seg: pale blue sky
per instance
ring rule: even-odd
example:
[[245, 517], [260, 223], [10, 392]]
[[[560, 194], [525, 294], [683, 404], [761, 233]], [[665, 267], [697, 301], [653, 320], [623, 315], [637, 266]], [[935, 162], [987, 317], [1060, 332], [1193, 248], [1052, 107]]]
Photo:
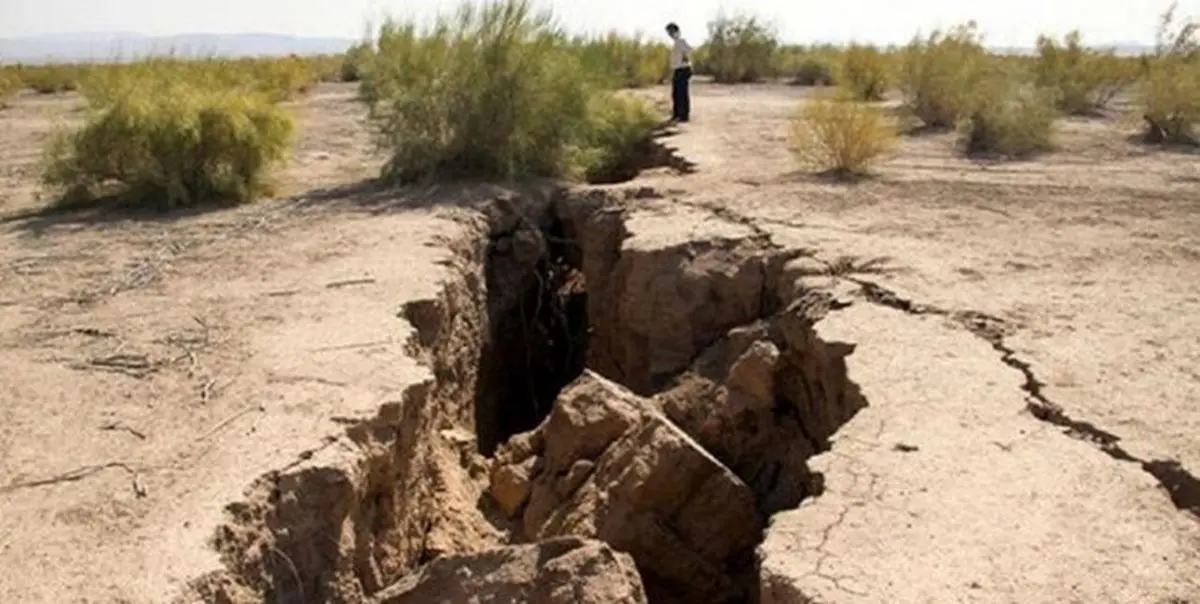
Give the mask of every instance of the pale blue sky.
[[[857, 40], [885, 43], [907, 41], [916, 30], [977, 19], [992, 45], [1031, 45], [1039, 32], [1064, 33], [1076, 27], [1084, 32], [1085, 40], [1096, 42], [1152, 42], [1157, 16], [1169, 5], [1169, 0], [628, 0], [542, 0], [553, 5], [561, 19], [573, 29], [643, 31], [657, 36], [666, 20], [678, 21], [686, 36], [698, 43], [704, 37], [704, 25], [722, 6], [731, 11], [745, 9], [775, 20], [786, 41]], [[367, 20], [407, 11], [425, 14], [456, 4], [455, 0], [0, 0], [0, 38], [68, 32], [127, 31], [150, 34], [257, 32], [320, 36], [359, 37]], [[1179, 14], [1200, 17], [1200, 0], [1180, 0]]]

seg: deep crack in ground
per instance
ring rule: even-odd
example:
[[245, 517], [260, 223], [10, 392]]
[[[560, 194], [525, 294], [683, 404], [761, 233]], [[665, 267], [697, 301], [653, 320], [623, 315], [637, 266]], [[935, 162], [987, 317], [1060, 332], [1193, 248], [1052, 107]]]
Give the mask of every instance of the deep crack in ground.
[[[399, 314], [416, 328], [408, 348], [433, 374], [381, 408], [378, 417], [352, 425], [335, 445], [257, 481], [244, 501], [228, 506], [232, 517], [215, 538], [228, 570], [199, 580], [196, 589], [210, 600], [350, 603], [405, 591], [398, 579], [485, 547], [504, 548], [568, 537], [597, 540], [631, 557], [650, 603], [738, 604], [758, 602], [757, 550], [769, 517], [823, 491], [823, 476], [807, 467], [808, 458], [830, 449], [832, 435], [868, 403], [847, 375], [845, 360], [855, 345], [821, 340], [813, 327], [831, 307], [823, 296], [783, 286], [784, 266], [802, 252], [781, 248], [757, 230], [695, 236], [674, 229], [675, 217], [639, 216], [655, 237], [639, 240], [626, 224], [633, 205], [657, 194], [646, 189], [573, 191], [553, 190], [495, 198], [458, 217], [465, 234], [451, 243], [450, 274], [437, 298], [409, 302]], [[359, 454], [331, 462], [347, 449]]]
[[[433, 564], [451, 574], [482, 548], [575, 547], [609, 556], [588, 543], [546, 545], [557, 538], [582, 538], [628, 556], [651, 603], [758, 603], [764, 577], [755, 557], [770, 518], [824, 492], [824, 476], [807, 465], [812, 456], [831, 450], [831, 438], [868, 403], [848, 375], [845, 361], [856, 345], [818, 338], [815, 323], [849, 303], [792, 280], [793, 261], [816, 263], [819, 274], [855, 283], [866, 301], [908, 314], [944, 316], [990, 344], [1005, 365], [1022, 373], [1029, 412], [1120, 461], [1136, 463], [1167, 489], [1176, 507], [1200, 518], [1200, 482], [1174, 461], [1138, 459], [1120, 446], [1120, 437], [1069, 416], [1046, 396], [1032, 366], [1005, 343], [1005, 321], [980, 312], [949, 310], [915, 302], [858, 275], [873, 273], [872, 262], [822, 261], [812, 251], [783, 249], [752, 219], [721, 207], [680, 203], [746, 229], [737, 235], [662, 237], [677, 232], [677, 216], [641, 214], [638, 225], [656, 236], [639, 240], [627, 224], [632, 202], [661, 197], [647, 189], [570, 193], [557, 189], [547, 194], [495, 199], [460, 220], [466, 236], [452, 242], [451, 277], [438, 297], [406, 304], [401, 315], [416, 328], [409, 349], [430, 367], [434, 376], [381, 407], [377, 418], [355, 424], [325, 450], [259, 480], [215, 538], [228, 570], [198, 581], [199, 593], [227, 601], [334, 602], [408, 602], [372, 596], [403, 592]], [[358, 452], [340, 463], [316, 459], [339, 449]], [[531, 579], [504, 589], [531, 589]]]

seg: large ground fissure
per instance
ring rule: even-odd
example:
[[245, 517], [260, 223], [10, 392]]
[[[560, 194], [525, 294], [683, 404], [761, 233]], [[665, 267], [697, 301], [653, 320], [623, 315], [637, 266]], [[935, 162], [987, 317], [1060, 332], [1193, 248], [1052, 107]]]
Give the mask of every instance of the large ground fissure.
[[770, 515], [820, 491], [821, 478], [808, 471], [806, 459], [828, 448], [831, 435], [866, 403], [846, 374], [844, 359], [854, 346], [819, 339], [813, 327], [829, 307], [826, 298], [799, 285], [795, 262], [803, 254], [779, 248], [756, 231], [672, 240], [641, 240], [628, 228], [629, 204], [652, 203], [657, 193], [643, 189], [634, 191], [553, 192], [501, 199], [483, 206], [468, 220], [442, 297], [407, 305], [403, 315], [417, 327], [412, 349], [429, 363], [435, 376], [345, 435], [363, 455], [333, 468], [317, 456], [306, 467], [263, 479], [217, 538], [231, 571], [199, 583], [203, 589], [232, 601], [346, 602], [419, 589], [397, 580], [428, 562], [508, 544], [543, 544], [567, 537], [596, 540], [632, 558], [650, 602], [753, 602], [757, 600], [755, 550]]

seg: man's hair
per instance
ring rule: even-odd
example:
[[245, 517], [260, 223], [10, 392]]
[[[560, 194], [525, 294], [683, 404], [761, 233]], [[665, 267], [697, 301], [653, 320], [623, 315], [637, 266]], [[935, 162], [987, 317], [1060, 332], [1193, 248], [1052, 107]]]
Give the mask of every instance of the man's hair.
[[669, 32], [676, 32], [681, 31], [679, 27], [675, 22], [671, 22], [667, 24], [666, 29]]

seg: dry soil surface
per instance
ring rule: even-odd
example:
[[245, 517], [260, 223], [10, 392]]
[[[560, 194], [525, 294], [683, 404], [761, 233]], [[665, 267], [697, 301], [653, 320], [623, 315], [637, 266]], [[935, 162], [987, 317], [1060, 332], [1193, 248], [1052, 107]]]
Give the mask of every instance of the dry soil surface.
[[[694, 118], [667, 141], [697, 167], [690, 175], [654, 170], [602, 194], [625, 198], [626, 247], [647, 249], [691, 241], [756, 238], [808, 252], [831, 267], [823, 285], [844, 302], [816, 326], [822, 339], [856, 344], [845, 363], [867, 402], [808, 465], [823, 475], [824, 492], [773, 516], [759, 550], [763, 602], [1200, 602], [1200, 361], [1200, 160], [1194, 155], [1148, 150], [1129, 140], [1131, 126], [1118, 118], [1061, 121], [1060, 151], [1026, 163], [981, 163], [956, 156], [951, 135], [909, 136], [873, 180], [847, 185], [796, 174], [787, 151], [787, 119], [807, 93], [783, 86], [699, 86], [695, 88]], [[413, 386], [434, 378], [443, 399], [463, 368], [431, 364], [414, 341], [414, 301], [438, 300], [439, 337], [469, 330], [478, 287], [456, 297], [444, 292], [480, 232], [469, 201], [504, 197], [499, 188], [459, 187], [384, 193], [361, 184], [380, 164], [350, 87], [330, 85], [297, 104], [302, 131], [292, 164], [279, 176], [283, 198], [236, 209], [152, 217], [109, 214], [22, 216], [40, 203], [36, 167], [40, 148], [55, 126], [80, 119], [77, 99], [23, 96], [0, 119], [0, 452], [0, 602], [164, 602], [180, 596], [198, 577], [232, 567], [253, 575], [256, 562], [229, 562], [246, 540], [226, 529], [239, 511], [278, 532], [290, 516], [277, 510], [317, 479], [316, 469], [357, 464], [380, 436], [362, 434], [414, 398]], [[446, 529], [424, 511], [423, 535], [375, 539], [368, 571], [356, 562], [357, 587], [322, 595], [376, 592], [414, 563], [500, 537]], [[427, 423], [449, 441], [470, 440], [470, 414], [449, 408], [446, 417]], [[313, 583], [307, 572], [333, 563], [302, 560], [276, 536], [262, 548], [280, 548], [301, 587]], [[342, 511], [354, 521], [359, 551], [366, 512]], [[374, 506], [393, 502], [364, 478]], [[284, 475], [302, 486], [261, 487]], [[386, 514], [381, 526], [416, 530]], [[300, 588], [287, 601], [318, 601]]]

